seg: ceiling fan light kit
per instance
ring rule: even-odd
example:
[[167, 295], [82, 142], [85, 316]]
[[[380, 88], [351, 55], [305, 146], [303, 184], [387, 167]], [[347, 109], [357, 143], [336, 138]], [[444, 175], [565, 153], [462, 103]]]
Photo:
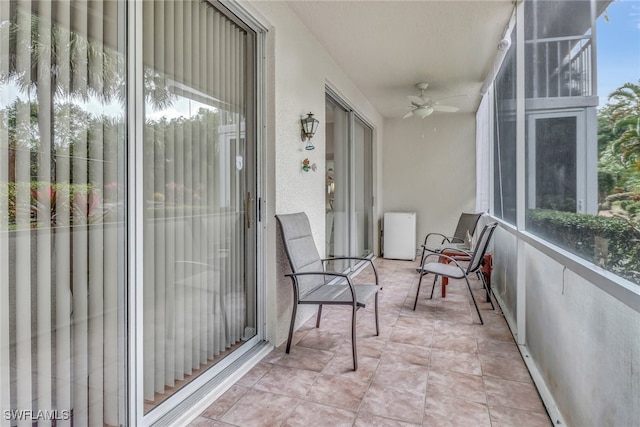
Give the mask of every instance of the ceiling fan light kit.
[[424, 118], [432, 114], [434, 110], [432, 107], [425, 106], [421, 106], [413, 110], [413, 115], [415, 115], [421, 118]]

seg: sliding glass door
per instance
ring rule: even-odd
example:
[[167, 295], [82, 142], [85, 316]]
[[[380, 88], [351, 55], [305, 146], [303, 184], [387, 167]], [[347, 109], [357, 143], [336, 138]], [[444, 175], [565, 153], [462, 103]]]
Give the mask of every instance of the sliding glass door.
[[[345, 255], [366, 257], [373, 253], [372, 142], [373, 130], [344, 103], [331, 94], [327, 94], [326, 108], [326, 256], [336, 256]], [[348, 263], [336, 267], [348, 268]]]
[[122, 4], [114, 1], [62, 2], [18, 0], [0, 2], [0, 393], [1, 425], [116, 426], [126, 422], [123, 400], [126, 388], [125, 347], [126, 208], [125, 197], [126, 107], [125, 15]]
[[353, 149], [353, 159], [351, 163], [353, 171], [353, 187], [352, 185], [354, 208], [353, 212], [354, 218], [354, 250], [352, 253], [356, 256], [367, 257], [373, 253], [373, 194], [372, 171], [372, 150], [373, 132], [372, 128], [355, 115], [354, 120]]
[[147, 2], [143, 3], [144, 98], [145, 102], [143, 176], [144, 210], [143, 214], [144, 280], [143, 322], [144, 388], [145, 413], [152, 410], [180, 389], [218, 363], [256, 334], [255, 228], [251, 200], [255, 193], [255, 156], [254, 109], [255, 77], [252, 71], [255, 35], [247, 28], [207, 2]]
[[256, 120], [256, 34], [221, 4], [199, 1], [4, 0], [0, 2], [0, 426], [101, 426], [150, 425], [169, 412], [259, 340], [257, 315]]

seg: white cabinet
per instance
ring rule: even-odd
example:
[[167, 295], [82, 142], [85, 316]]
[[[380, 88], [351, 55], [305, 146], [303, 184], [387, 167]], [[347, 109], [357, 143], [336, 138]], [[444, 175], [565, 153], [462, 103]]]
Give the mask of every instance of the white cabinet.
[[389, 212], [384, 214], [383, 233], [383, 257], [389, 259], [393, 259], [414, 260], [416, 255], [416, 212]]

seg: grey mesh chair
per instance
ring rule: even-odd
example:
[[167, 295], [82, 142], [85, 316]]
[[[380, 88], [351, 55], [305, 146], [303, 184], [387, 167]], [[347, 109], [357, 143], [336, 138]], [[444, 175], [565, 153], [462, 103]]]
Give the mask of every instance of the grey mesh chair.
[[447, 243], [464, 243], [466, 239], [467, 231], [472, 237], [474, 233], [478, 222], [483, 213], [462, 213], [459, 218], [455, 231], [451, 237], [444, 234], [435, 232], [428, 233], [425, 237], [422, 247], [421, 262], [424, 261], [425, 254], [429, 252], [434, 253], [438, 253], [441, 246]]
[[[433, 294], [437, 278], [441, 276], [449, 278], [460, 279], [464, 278], [465, 280], [481, 323], [483, 324], [482, 318], [468, 279], [469, 275], [476, 274], [481, 280], [488, 297], [489, 297], [489, 290], [485, 281], [483, 274], [477, 274], [481, 269], [485, 254], [494, 231], [498, 224], [499, 223], [495, 222], [485, 225], [479, 237], [476, 247], [472, 253], [466, 253], [469, 262], [466, 268], [462, 267], [456, 258], [439, 253], [428, 253], [421, 262], [419, 280], [413, 309], [416, 309], [418, 298], [423, 277], [427, 274], [435, 274], [430, 298], [433, 298]], [[427, 262], [431, 256], [441, 259], [438, 261]], [[445, 258], [449, 263], [441, 262]], [[493, 309], [493, 304], [489, 298], [489, 300]]]
[[[298, 304], [312, 304], [319, 305], [316, 322], [316, 327], [320, 326], [322, 306], [327, 304], [334, 305], [346, 305], [352, 307], [351, 331], [352, 335], [352, 347], [354, 370], [358, 368], [357, 360], [356, 315], [357, 309], [364, 306], [371, 297], [375, 297], [375, 317], [376, 335], [379, 335], [378, 306], [378, 293], [381, 288], [378, 283], [378, 275], [372, 260], [367, 258], [351, 257], [334, 257], [326, 259], [321, 259], [314, 241], [307, 215], [303, 212], [291, 214], [276, 215], [280, 228], [283, 242], [292, 272], [286, 275], [292, 279], [294, 295], [290, 327], [286, 349], [286, 353], [290, 352]], [[350, 259], [368, 262], [373, 270], [375, 284], [354, 284], [348, 274], [326, 271], [326, 262], [336, 260], [347, 260]], [[336, 279], [340, 279], [338, 283], [334, 283]]]

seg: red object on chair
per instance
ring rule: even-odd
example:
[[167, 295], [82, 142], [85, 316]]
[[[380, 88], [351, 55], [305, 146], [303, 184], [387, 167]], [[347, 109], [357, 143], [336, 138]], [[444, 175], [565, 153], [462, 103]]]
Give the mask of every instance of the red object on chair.
[[[489, 290], [491, 289], [492, 256], [492, 253], [485, 253], [483, 260], [483, 265], [481, 271], [485, 278], [486, 283]], [[441, 254], [460, 260], [468, 260], [467, 254], [452, 249], [450, 250], [444, 250]], [[441, 289], [442, 297], [446, 297], [446, 287], [448, 284], [448, 278], [443, 276], [441, 279]], [[440, 262], [449, 264], [449, 260], [445, 257], [440, 257]]]

